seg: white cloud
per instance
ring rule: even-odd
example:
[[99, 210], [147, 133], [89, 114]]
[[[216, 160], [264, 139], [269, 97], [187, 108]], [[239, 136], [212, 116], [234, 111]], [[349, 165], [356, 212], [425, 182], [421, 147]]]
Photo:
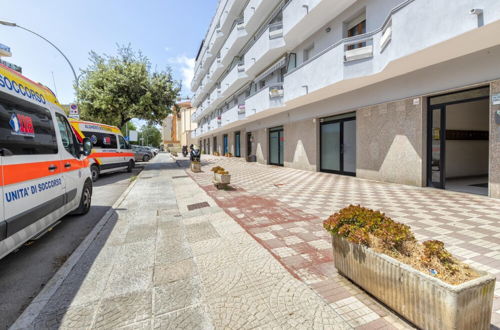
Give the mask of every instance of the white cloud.
[[178, 66], [178, 70], [182, 76], [182, 80], [185, 94], [189, 94], [191, 89], [191, 84], [194, 74], [195, 58], [190, 58], [184, 55], [183, 55], [168, 59], [171, 64]]

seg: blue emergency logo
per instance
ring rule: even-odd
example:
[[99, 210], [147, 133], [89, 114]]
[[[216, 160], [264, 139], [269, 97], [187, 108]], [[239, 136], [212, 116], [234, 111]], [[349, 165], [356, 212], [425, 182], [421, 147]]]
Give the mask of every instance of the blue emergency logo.
[[12, 114], [11, 118], [10, 119], [9, 123], [11, 127], [13, 132], [15, 133], [19, 133], [20, 129], [20, 123], [18, 118], [16, 114]]
[[94, 144], [98, 143], [97, 142], [97, 137], [94, 135], [93, 134], [90, 138], [91, 142]]

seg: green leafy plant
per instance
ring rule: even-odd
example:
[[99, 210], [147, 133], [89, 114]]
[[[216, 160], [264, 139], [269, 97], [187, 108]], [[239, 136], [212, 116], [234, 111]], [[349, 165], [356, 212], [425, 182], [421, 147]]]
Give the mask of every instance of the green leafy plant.
[[350, 205], [331, 216], [324, 223], [324, 228], [333, 233], [346, 238], [353, 243], [370, 246], [374, 237], [376, 237], [383, 248], [396, 251], [404, 252], [404, 242], [414, 242], [415, 239], [409, 227], [394, 221], [381, 212], [369, 209], [359, 206]]

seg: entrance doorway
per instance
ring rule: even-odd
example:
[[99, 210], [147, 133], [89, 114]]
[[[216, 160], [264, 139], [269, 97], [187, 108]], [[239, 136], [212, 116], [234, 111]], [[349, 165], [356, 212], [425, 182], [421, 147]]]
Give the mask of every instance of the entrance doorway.
[[241, 147], [240, 140], [241, 140], [240, 136], [241, 136], [240, 132], [235, 132], [235, 147], [234, 145], [235, 155], [233, 156], [237, 157], [241, 157]]
[[438, 188], [477, 194], [488, 195], [489, 155], [489, 86], [430, 97], [428, 101], [428, 156], [427, 170], [428, 186]]
[[325, 172], [355, 176], [356, 172], [356, 118], [351, 114], [346, 115], [321, 119], [320, 126], [320, 171]]
[[284, 134], [283, 127], [276, 127], [269, 130], [269, 164], [273, 165], [282, 166], [284, 165]]
[[213, 153], [218, 152], [219, 149], [217, 143], [217, 137], [213, 137]]
[[251, 132], [247, 132], [246, 137], [246, 151], [247, 157], [251, 156], [252, 150], [252, 134]]
[[225, 134], [223, 136], [223, 156], [225, 156], [228, 152], [228, 136], [229, 135]]

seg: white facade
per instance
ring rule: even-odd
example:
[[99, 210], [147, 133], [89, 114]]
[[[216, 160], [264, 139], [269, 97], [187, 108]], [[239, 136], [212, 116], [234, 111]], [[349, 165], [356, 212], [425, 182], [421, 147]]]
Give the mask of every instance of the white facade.
[[[339, 1], [323, 0], [295, 0], [281, 1], [271, 0], [249, 1], [228, 0], [221, 1], [195, 66], [195, 78], [192, 84], [194, 95], [193, 105], [200, 108], [193, 116], [194, 122], [210, 121], [211, 114], [216, 112], [244, 89], [252, 89], [248, 95], [245, 116], [231, 116], [229, 121], [222, 121], [221, 127], [243, 120], [251, 121], [254, 114], [278, 107], [285, 111], [338, 95], [496, 45], [498, 41], [493, 31], [488, 35], [485, 30], [478, 43], [478, 24], [493, 30], [500, 17], [500, 6], [496, 0], [473, 1], [469, 0], [450, 1], [440, 0], [430, 2], [423, 0], [383, 0], [367, 1], [343, 0]], [[266, 98], [259, 81], [270, 79], [261, 75], [266, 73], [280, 78], [282, 101]], [[359, 15], [366, 17], [366, 33], [348, 38], [346, 34], [346, 26]], [[286, 68], [269, 72], [269, 68], [284, 55], [286, 59]], [[196, 130], [193, 137], [201, 137], [217, 129], [219, 125], [211, 125], [209, 130]], [[479, 8], [483, 10], [482, 18], [469, 13], [472, 8]], [[364, 47], [349, 50], [349, 45], [363, 43]], [[307, 49], [309, 58], [303, 60]]]
[[[352, 140], [357, 137], [351, 159], [356, 170], [345, 172], [362, 177], [424, 186], [430, 178], [426, 168], [430, 155], [427, 149], [428, 129], [426, 121], [428, 113], [427, 102], [431, 96], [463, 89], [491, 85], [490, 98], [496, 90], [496, 81], [500, 81], [500, 4], [498, 0], [334, 0], [221, 0], [197, 59], [192, 87], [194, 94], [193, 105], [198, 108], [191, 119], [199, 124], [192, 137], [211, 146], [209, 152], [220, 149], [224, 134], [230, 151], [236, 143], [244, 156], [255, 156], [260, 163], [272, 163], [271, 158], [280, 158], [279, 165], [318, 171], [323, 171], [320, 126], [324, 119], [330, 120], [337, 115], [352, 114], [357, 124], [343, 122], [344, 127], [353, 126]], [[385, 130], [392, 132], [382, 144], [393, 143], [389, 152], [372, 141], [362, 141], [369, 138], [365, 130], [381, 131], [382, 127], [370, 127], [371, 109], [382, 104], [381, 114], [393, 113], [395, 107], [399, 109], [390, 119]], [[408, 112], [418, 129], [415, 136], [401, 138], [395, 128], [400, 122], [391, 123], [404, 109], [409, 110], [414, 105], [416, 113]], [[500, 196], [500, 165], [494, 164], [493, 155], [490, 159], [490, 194]], [[409, 154], [401, 163], [402, 169], [395, 175], [391, 164], [397, 164], [397, 154]], [[490, 156], [494, 147], [491, 138], [497, 130], [490, 126]], [[370, 161], [380, 158], [380, 164], [369, 166]], [[410, 158], [414, 160], [412, 165], [402, 166]], [[490, 115], [496, 105], [490, 102]], [[412, 167], [412, 173], [399, 174]], [[372, 157], [366, 160], [367, 147]], [[272, 145], [271, 140], [285, 142]], [[492, 173], [499, 174], [492, 182]]]

